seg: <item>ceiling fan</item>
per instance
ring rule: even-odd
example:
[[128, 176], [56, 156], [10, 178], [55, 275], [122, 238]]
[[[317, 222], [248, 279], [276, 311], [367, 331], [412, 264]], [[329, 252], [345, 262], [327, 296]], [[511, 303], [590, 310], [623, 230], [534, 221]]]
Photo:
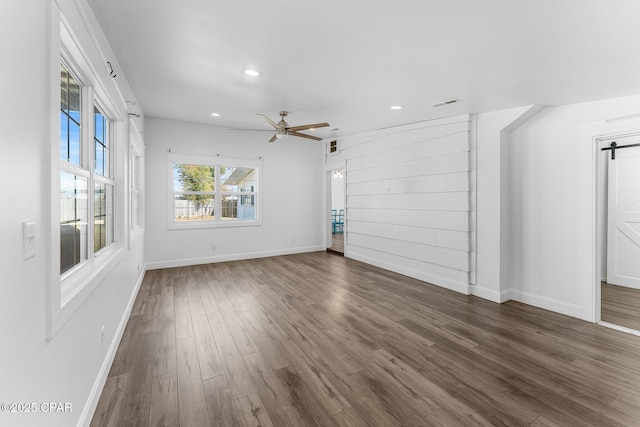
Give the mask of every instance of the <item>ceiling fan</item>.
[[269, 141], [270, 143], [288, 136], [293, 136], [316, 140], [322, 140], [322, 138], [298, 132], [305, 130], [312, 130], [317, 128], [329, 126], [329, 123], [320, 123], [297, 126], [290, 127], [284, 118], [288, 115], [288, 111], [280, 111], [281, 120], [277, 123], [272, 120], [263, 114], [257, 114], [263, 117], [266, 121], [274, 127], [276, 132], [274, 136]]

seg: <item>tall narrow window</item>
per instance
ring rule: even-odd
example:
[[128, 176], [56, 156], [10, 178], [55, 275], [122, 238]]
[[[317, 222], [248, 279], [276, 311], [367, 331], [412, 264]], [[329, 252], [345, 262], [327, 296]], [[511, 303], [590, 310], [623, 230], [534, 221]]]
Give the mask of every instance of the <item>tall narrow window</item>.
[[97, 43], [78, 44], [87, 37], [78, 37], [55, 6], [51, 12], [61, 19], [57, 25], [51, 25], [51, 37], [59, 36], [59, 56], [48, 71], [56, 81], [60, 78], [59, 86], [53, 85], [48, 95], [54, 100], [50, 117], [51, 125], [59, 130], [52, 134], [50, 157], [51, 174], [48, 186], [51, 191], [51, 208], [48, 212], [51, 242], [56, 248], [51, 255], [51, 265], [48, 269], [47, 302], [47, 339], [52, 338], [99, 285], [120, 260], [118, 255], [124, 253], [124, 233], [127, 223], [124, 209], [127, 205], [122, 185], [126, 181], [123, 161], [127, 159], [124, 148], [126, 108], [120, 103], [119, 82], [99, 72], [102, 63]]
[[98, 107], [94, 105], [93, 109], [94, 121], [94, 165], [95, 169], [94, 200], [94, 251], [97, 252], [113, 242], [114, 234], [114, 215], [113, 208], [114, 188], [115, 184], [111, 178], [110, 161], [109, 128], [109, 121]]
[[115, 183], [113, 176], [110, 121], [95, 101], [92, 88], [83, 86], [72, 70], [65, 62], [61, 62], [60, 94], [61, 98], [60, 119], [60, 274], [67, 276], [78, 266], [114, 242], [114, 205]]
[[131, 187], [130, 189], [131, 193], [131, 229], [137, 229], [142, 226], [142, 212], [140, 208], [143, 204], [142, 195], [142, 185], [143, 179], [142, 175], [143, 159], [141, 155], [132, 149], [131, 160], [131, 175], [130, 179]]
[[89, 175], [88, 171], [82, 169], [82, 136], [81, 129], [83, 122], [81, 111], [81, 86], [65, 65], [61, 63], [61, 100], [60, 123], [60, 156], [61, 160], [60, 185], [60, 270], [62, 275], [88, 258], [88, 201], [87, 196]]
[[129, 244], [131, 246], [141, 237], [144, 230], [144, 143], [138, 130], [134, 122], [130, 120], [129, 139], [129, 157], [130, 161], [129, 165], [130, 215]]

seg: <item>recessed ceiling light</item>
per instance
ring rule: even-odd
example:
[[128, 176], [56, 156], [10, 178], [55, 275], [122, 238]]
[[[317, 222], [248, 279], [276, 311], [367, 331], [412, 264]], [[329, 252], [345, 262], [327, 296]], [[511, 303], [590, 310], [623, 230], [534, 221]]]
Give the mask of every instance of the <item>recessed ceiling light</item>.
[[394, 105], [389, 108], [393, 110], [398, 110], [403, 109], [403, 106], [401, 105]]
[[246, 75], [252, 77], [258, 77], [262, 75], [263, 74], [259, 71], [254, 69], [244, 69], [243, 72]]
[[220, 114], [218, 113], [214, 113], [216, 112], [212, 113], [211, 112], [211, 116], [216, 117], [220, 117]]

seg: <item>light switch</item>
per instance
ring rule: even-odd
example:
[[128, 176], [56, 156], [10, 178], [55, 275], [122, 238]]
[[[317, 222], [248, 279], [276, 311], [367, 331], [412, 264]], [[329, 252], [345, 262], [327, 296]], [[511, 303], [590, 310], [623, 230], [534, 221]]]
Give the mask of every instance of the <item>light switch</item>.
[[30, 259], [35, 256], [35, 222], [28, 222], [23, 224], [23, 256], [24, 260]]

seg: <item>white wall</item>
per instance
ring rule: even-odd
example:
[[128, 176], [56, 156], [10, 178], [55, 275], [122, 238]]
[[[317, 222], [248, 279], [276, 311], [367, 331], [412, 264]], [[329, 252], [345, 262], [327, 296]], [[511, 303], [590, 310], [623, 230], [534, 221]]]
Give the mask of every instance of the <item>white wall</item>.
[[509, 276], [513, 299], [587, 320], [594, 320], [594, 281], [600, 259], [596, 257], [595, 238], [595, 171], [596, 167], [594, 143], [591, 137], [582, 137], [584, 127], [591, 123], [639, 112], [640, 96], [615, 99], [546, 108], [511, 133], [510, 174], [512, 180], [509, 195], [511, 203], [509, 245], [511, 256]]
[[[347, 256], [457, 290], [463, 290], [465, 281], [460, 272], [475, 273], [475, 282], [469, 288], [470, 293], [499, 303], [511, 299], [590, 321], [596, 320], [595, 277], [600, 267], [600, 254], [596, 253], [596, 165], [593, 135], [605, 135], [630, 126], [607, 126], [606, 119], [617, 118], [639, 111], [640, 96], [554, 107], [525, 106], [473, 116], [471, 166], [471, 185], [457, 189], [471, 195], [470, 210], [460, 210], [469, 214], [474, 226], [462, 231], [471, 244], [455, 250], [476, 251], [476, 264], [470, 261], [466, 269], [453, 269], [453, 277], [442, 273], [442, 264], [435, 274], [424, 247], [432, 245], [426, 236], [418, 237], [422, 227], [427, 229], [441, 219], [420, 202], [423, 193], [431, 191], [421, 181], [420, 176], [429, 164], [429, 151], [422, 158], [413, 156], [412, 147], [420, 147], [434, 131], [444, 129], [436, 121], [341, 138], [341, 154], [326, 159], [326, 170], [332, 169], [346, 161], [347, 205]], [[403, 238], [399, 230], [408, 225], [414, 229], [413, 240]], [[585, 138], [584, 133], [595, 126], [597, 131]], [[444, 130], [439, 136], [441, 142], [450, 137]], [[441, 121], [449, 126], [459, 117]], [[442, 248], [448, 248], [452, 240], [444, 239]]]
[[474, 249], [476, 257], [475, 272], [475, 284], [469, 289], [473, 294], [496, 302], [503, 302], [510, 299], [508, 279], [509, 252], [508, 243], [509, 209], [509, 191], [510, 181], [509, 170], [510, 132], [541, 109], [536, 106], [525, 106], [516, 108], [474, 115], [474, 151], [472, 155], [475, 159], [473, 170], [475, 181], [475, 224], [476, 244]]
[[[49, 261], [52, 232], [47, 224], [51, 216], [49, 187], [52, 177], [50, 169], [52, 148], [57, 153], [57, 138], [49, 125], [59, 112], [50, 108], [51, 92], [59, 86], [59, 51], [50, 47], [56, 43], [58, 21], [56, 3], [48, 0], [5, 0], [0, 3], [0, 48], [6, 61], [0, 81], [0, 91], [5, 101], [0, 104], [0, 176], [3, 200], [10, 200], [11, 209], [2, 209], [0, 216], [0, 268], [2, 272], [0, 306], [0, 331], [2, 338], [0, 353], [0, 402], [67, 402], [72, 404], [72, 412], [63, 414], [37, 413], [0, 413], [0, 426], [74, 426], [92, 411], [92, 405], [112, 355], [109, 351], [117, 346], [118, 330], [139, 277], [138, 264], [143, 262], [143, 247], [141, 243], [127, 251], [125, 257], [106, 277], [50, 342], [45, 339], [46, 311], [46, 287], [51, 286]], [[26, 261], [22, 257], [22, 222], [36, 221], [36, 256]], [[60, 1], [61, 7], [69, 14], [72, 27], [77, 30], [81, 43], [91, 43], [77, 18], [74, 1]], [[103, 324], [105, 328], [105, 343], [101, 346], [100, 329]], [[110, 54], [108, 47], [103, 46], [105, 54]], [[94, 64], [100, 71], [103, 64]], [[127, 84], [122, 73], [121, 82]]]
[[[215, 126], [152, 118], [147, 118], [145, 141], [148, 145], [146, 153], [147, 196], [146, 203], [146, 233], [147, 263], [150, 268], [156, 268], [278, 255], [308, 251], [324, 250], [323, 205], [323, 143], [296, 138], [289, 138], [268, 144], [269, 133], [231, 131]], [[252, 159], [262, 158], [261, 185], [262, 193], [258, 195], [262, 200], [262, 225], [256, 226], [187, 230], [168, 230], [167, 206], [168, 202], [167, 184], [167, 153], [170, 148], [173, 153]]]
[[470, 263], [469, 259], [470, 207], [469, 115], [447, 119], [435, 120], [342, 138], [340, 142], [341, 153], [326, 160], [328, 165], [346, 161], [345, 175], [346, 183], [346, 229], [347, 235], [345, 252], [347, 256], [461, 292], [468, 293]]

